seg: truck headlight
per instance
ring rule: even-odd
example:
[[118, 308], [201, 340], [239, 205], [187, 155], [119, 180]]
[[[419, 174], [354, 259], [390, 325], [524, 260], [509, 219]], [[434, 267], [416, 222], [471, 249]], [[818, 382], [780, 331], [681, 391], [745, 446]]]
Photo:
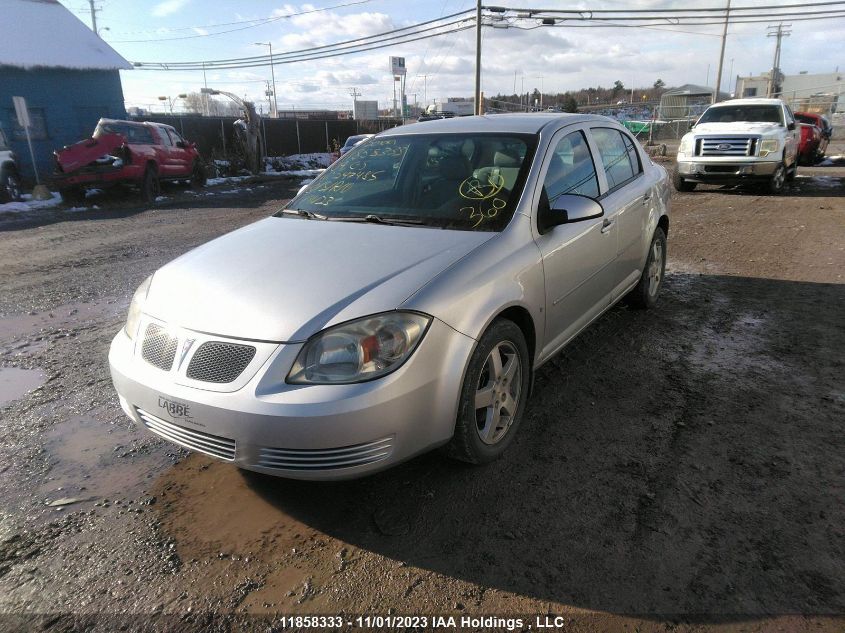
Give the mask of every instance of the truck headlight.
[[300, 352], [287, 378], [289, 384], [338, 384], [362, 382], [378, 378], [398, 369], [411, 355], [421, 340], [431, 320], [428, 316], [410, 312], [389, 312], [359, 319], [324, 330], [308, 340]]
[[780, 147], [780, 143], [778, 139], [764, 139], [761, 143], [759, 156], [764, 157], [771, 153], [775, 153], [779, 151]]
[[690, 154], [692, 149], [692, 143], [693, 139], [689, 136], [684, 136], [681, 141], [678, 151], [678, 155], [683, 155]]
[[146, 300], [152, 279], [153, 275], [149, 275], [141, 284], [135, 292], [131, 301], [124, 330], [130, 339], [134, 339], [137, 333], [144, 302]]

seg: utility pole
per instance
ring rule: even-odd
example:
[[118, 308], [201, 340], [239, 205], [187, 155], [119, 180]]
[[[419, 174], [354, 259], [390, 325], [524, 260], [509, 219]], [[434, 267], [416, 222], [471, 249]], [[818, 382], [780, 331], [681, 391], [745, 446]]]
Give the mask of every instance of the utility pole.
[[422, 75], [421, 75], [424, 81], [424, 97], [423, 102], [426, 107], [427, 105], [427, 77], [432, 75], [424, 74]]
[[351, 87], [349, 93], [353, 100], [353, 118], [356, 118], [357, 114], [357, 98], [363, 94], [358, 92], [356, 87]]
[[535, 77], [540, 81], [540, 92], [539, 107], [541, 111], [543, 107], [543, 82], [544, 76], [540, 75]]
[[95, 8], [95, 0], [89, 0], [90, 11], [91, 15], [92, 30], [98, 35], [98, 31], [96, 19], [96, 14], [100, 9]]
[[482, 9], [481, 0], [477, 0], [476, 5], [476, 55], [475, 78], [475, 115], [481, 115], [483, 110], [481, 102], [481, 28], [482, 24], [481, 17], [481, 13]]
[[716, 84], [711, 103], [717, 103], [719, 100], [719, 94], [721, 86], [722, 74], [725, 49], [727, 32], [730, 12], [730, 0], [727, 0], [725, 19], [721, 41], [721, 47], [716, 79]]
[[766, 37], [776, 37], [777, 39], [773, 63], [767, 93], [767, 97], [773, 97], [780, 92], [780, 84], [779, 80], [780, 70], [780, 65], [781, 45], [783, 37], [787, 37], [792, 33], [789, 31], [785, 31], [783, 27], [791, 27], [791, 24], [784, 25], [782, 22], [776, 26], [771, 25], [767, 27], [769, 30]]
[[271, 108], [274, 118], [278, 118], [278, 109], [274, 68], [274, 61], [272, 47], [272, 42], [255, 42], [254, 45], [268, 46], [269, 50], [273, 97], [273, 107]]

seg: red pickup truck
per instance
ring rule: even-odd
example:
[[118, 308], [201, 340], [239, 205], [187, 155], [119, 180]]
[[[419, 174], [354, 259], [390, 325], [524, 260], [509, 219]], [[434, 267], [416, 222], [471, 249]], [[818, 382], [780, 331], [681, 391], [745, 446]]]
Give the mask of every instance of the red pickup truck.
[[193, 186], [202, 187], [206, 181], [206, 173], [195, 144], [184, 140], [172, 126], [158, 123], [100, 119], [92, 137], [54, 152], [56, 166], [53, 181], [65, 200], [72, 203], [84, 200], [88, 188], [105, 188], [118, 184], [137, 185], [145, 201], [152, 201], [160, 194], [160, 180], [188, 180]]

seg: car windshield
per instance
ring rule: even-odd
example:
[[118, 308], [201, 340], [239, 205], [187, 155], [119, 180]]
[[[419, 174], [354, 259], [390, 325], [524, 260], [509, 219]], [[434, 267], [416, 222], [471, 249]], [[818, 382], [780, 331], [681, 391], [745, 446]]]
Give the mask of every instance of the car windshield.
[[739, 122], [765, 122], [782, 124], [781, 109], [778, 105], [731, 105], [729, 106], [720, 106], [708, 108], [700, 118], [698, 123]]
[[480, 134], [420, 134], [374, 138], [354, 148], [333, 164], [300, 195], [292, 200], [286, 211], [328, 219], [357, 219], [405, 221], [435, 227], [485, 231], [501, 231], [512, 217], [538, 141], [534, 135]]

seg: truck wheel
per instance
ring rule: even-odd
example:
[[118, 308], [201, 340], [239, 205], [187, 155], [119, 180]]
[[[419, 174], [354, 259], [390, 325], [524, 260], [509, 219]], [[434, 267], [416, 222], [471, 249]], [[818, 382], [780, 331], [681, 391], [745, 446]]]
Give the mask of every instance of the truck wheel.
[[70, 187], [59, 191], [63, 202], [72, 206], [84, 204], [86, 199], [86, 192], [84, 188], [80, 187]]
[[160, 193], [160, 183], [157, 175], [157, 171], [153, 166], [148, 166], [144, 174], [141, 186], [141, 191], [142, 197], [145, 202], [153, 202]]
[[15, 172], [5, 172], [0, 179], [0, 201], [19, 201], [21, 194], [21, 183], [19, 175]]
[[693, 191], [696, 187], [698, 183], [694, 182], [688, 181], [681, 177], [677, 170], [673, 171], [672, 179], [674, 187], [677, 191], [682, 192], [688, 192]]
[[770, 195], [778, 195], [782, 193], [785, 185], [786, 175], [786, 168], [782, 163], [777, 166], [775, 171], [770, 178], [767, 185], [767, 190]]
[[199, 161], [195, 161], [193, 167], [190, 183], [193, 188], [200, 189], [206, 185], [207, 179], [206, 171], [204, 165]]

